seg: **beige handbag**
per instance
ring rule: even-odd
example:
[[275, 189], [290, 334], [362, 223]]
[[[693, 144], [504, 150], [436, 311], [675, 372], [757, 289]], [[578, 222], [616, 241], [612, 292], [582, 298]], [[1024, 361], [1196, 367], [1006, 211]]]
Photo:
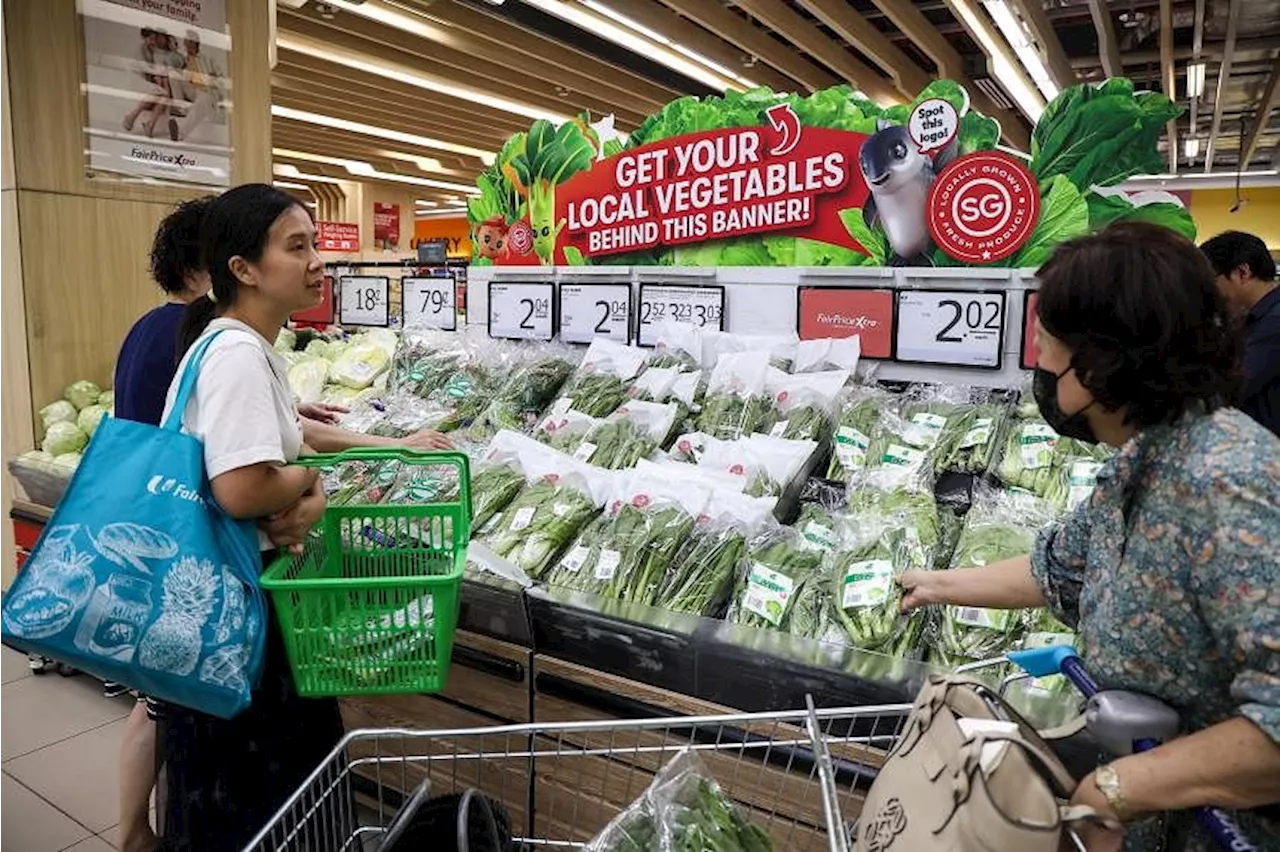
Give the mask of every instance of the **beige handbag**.
[[933, 676], [921, 691], [898, 739], [869, 791], [853, 835], [857, 852], [1048, 852], [1074, 848], [1065, 831], [1072, 823], [1099, 819], [1093, 809], [1068, 806], [1075, 782], [1041, 736], [988, 687], [968, 678]]

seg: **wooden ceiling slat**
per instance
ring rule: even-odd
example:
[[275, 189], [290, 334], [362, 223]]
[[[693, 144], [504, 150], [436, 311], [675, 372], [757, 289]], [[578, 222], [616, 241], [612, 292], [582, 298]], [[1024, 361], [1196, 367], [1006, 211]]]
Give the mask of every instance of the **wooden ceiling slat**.
[[839, 36], [855, 46], [892, 77], [899, 91], [908, 98], [912, 98], [929, 83], [931, 77], [896, 46], [881, 32], [844, 0], [800, 0], [801, 5]]
[[[367, 161], [380, 170], [469, 185], [481, 166], [474, 162], [452, 162], [445, 158], [393, 143], [372, 140], [339, 131], [313, 132], [319, 128], [300, 128], [280, 119], [275, 119], [272, 126], [273, 148], [325, 156]], [[453, 171], [425, 171], [406, 161], [388, 157], [379, 152], [388, 150], [407, 155], [438, 160], [443, 168]]]
[[1100, 59], [1107, 78], [1123, 76], [1123, 65], [1113, 17], [1109, 6], [1106, 0], [1088, 0], [1089, 11], [1097, 33]]
[[741, 49], [662, 5], [658, 0], [609, 0], [608, 5], [617, 12], [689, 49], [694, 50], [712, 61], [752, 81], [778, 92], [791, 92], [795, 87], [795, 81], [765, 64], [758, 62], [748, 66], [743, 63], [748, 57]]
[[[423, 37], [367, 19], [354, 12], [337, 16], [330, 20], [321, 19], [312, 7], [284, 15], [285, 27], [291, 26], [290, 21], [303, 18], [318, 26], [376, 44], [383, 44], [450, 67], [469, 78], [477, 69], [486, 65], [506, 69], [517, 78], [542, 81], [552, 93], [560, 86], [588, 95], [601, 101], [644, 112], [653, 111], [679, 94], [675, 91], [657, 86], [635, 75], [606, 74], [602, 63], [591, 75], [573, 69], [528, 62], [518, 53], [483, 39], [474, 38], [460, 27], [447, 28], [425, 21], [428, 26], [447, 33], [453, 45]], [[626, 83], [612, 82], [622, 77]]]
[[[1166, 97], [1176, 103], [1177, 99], [1175, 71], [1173, 57], [1174, 42], [1172, 0], [1160, 0], [1159, 11], [1159, 41], [1161, 57], [1161, 70], [1162, 86]], [[1177, 134], [1178, 125], [1177, 118], [1167, 121], [1167, 155], [1170, 174], [1176, 174], [1178, 169], [1179, 154]]]
[[1227, 95], [1234, 57], [1235, 45], [1242, 8], [1242, 0], [1232, 0], [1229, 5], [1226, 37], [1222, 62], [1219, 67], [1214, 99], [1214, 106], [1209, 137], [1205, 157], [1205, 173], [1212, 173], [1217, 142]]
[[1013, 8], [1026, 24], [1036, 42], [1040, 45], [1046, 69], [1050, 77], [1059, 88], [1065, 88], [1078, 82], [1078, 77], [1065, 51], [1052, 22], [1044, 9], [1043, 0], [1012, 0]]
[[[1268, 127], [1271, 112], [1280, 105], [1280, 58], [1277, 58], [1273, 66], [1269, 76], [1252, 124], [1244, 145], [1244, 151], [1239, 161], [1247, 166], [1257, 148], [1261, 137]], [[1276, 168], [1276, 163], [1272, 162], [1272, 168]]]
[[812, 91], [823, 89], [838, 84], [839, 78], [774, 39], [719, 3], [706, 0], [661, 0], [667, 7], [734, 44], [746, 52], [791, 77]]

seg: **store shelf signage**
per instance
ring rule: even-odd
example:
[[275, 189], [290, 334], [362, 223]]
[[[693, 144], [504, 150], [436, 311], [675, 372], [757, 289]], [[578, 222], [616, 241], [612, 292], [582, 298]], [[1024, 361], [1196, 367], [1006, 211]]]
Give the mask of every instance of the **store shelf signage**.
[[333, 289], [333, 276], [325, 276], [322, 287], [322, 300], [320, 304], [312, 308], [297, 312], [290, 317], [293, 322], [326, 326], [333, 323], [335, 316], [335, 309]]
[[550, 282], [501, 282], [493, 281], [489, 283], [488, 304], [488, 334], [495, 338], [535, 340], [551, 340], [554, 334], [555, 292], [554, 284]]
[[895, 301], [894, 291], [886, 289], [833, 287], [801, 287], [798, 292], [798, 334], [801, 339], [841, 338], [852, 336], [859, 336], [862, 358], [887, 359], [892, 356], [894, 339], [893, 324]]
[[1024, 318], [1023, 322], [1020, 363], [1023, 369], [1034, 369], [1038, 361], [1038, 349], [1035, 334], [1035, 326], [1038, 304], [1038, 291], [1028, 291], [1024, 295]]
[[445, 277], [405, 277], [401, 279], [402, 295], [402, 324], [405, 329], [436, 329], [452, 331], [457, 329], [457, 285], [453, 276]]
[[895, 353], [896, 361], [997, 369], [1001, 366], [1006, 297], [1004, 292], [989, 292], [938, 290], [900, 290], [898, 295]]
[[318, 249], [322, 251], [347, 252], [358, 252], [360, 249], [359, 224], [327, 221], [319, 221], [317, 225], [317, 235]]
[[390, 283], [388, 278], [383, 276], [344, 276], [340, 280], [339, 317], [342, 326], [388, 327], [390, 318]]
[[674, 322], [723, 330], [725, 299], [725, 289], [721, 286], [706, 286], [651, 284], [640, 284], [637, 339], [640, 346], [656, 346], [658, 327], [665, 322]]
[[588, 343], [599, 336], [625, 344], [631, 341], [632, 314], [632, 296], [630, 283], [591, 282], [587, 283], [564, 283], [560, 285], [559, 328], [558, 338], [567, 343]]
[[930, 233], [940, 250], [954, 260], [977, 264], [997, 263], [1017, 254], [1036, 228], [1040, 214], [1040, 190], [1035, 177], [1018, 159], [1001, 152], [979, 152], [962, 157], [946, 167], [931, 186], [928, 199]]

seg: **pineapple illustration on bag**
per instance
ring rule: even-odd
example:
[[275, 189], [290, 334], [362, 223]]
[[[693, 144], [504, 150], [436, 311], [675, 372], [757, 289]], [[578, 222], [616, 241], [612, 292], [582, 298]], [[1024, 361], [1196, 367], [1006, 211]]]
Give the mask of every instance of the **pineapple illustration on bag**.
[[221, 574], [211, 562], [184, 556], [163, 578], [162, 614], [149, 628], [139, 647], [138, 662], [144, 667], [179, 675], [189, 675], [195, 668], [203, 648], [202, 631], [213, 610], [215, 598], [221, 582]]

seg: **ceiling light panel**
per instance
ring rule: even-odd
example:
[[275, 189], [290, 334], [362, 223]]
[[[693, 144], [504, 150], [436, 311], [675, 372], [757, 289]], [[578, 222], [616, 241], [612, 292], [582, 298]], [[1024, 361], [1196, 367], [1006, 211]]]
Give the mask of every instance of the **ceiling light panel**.
[[394, 141], [429, 149], [434, 149], [478, 158], [487, 165], [492, 164], [496, 158], [495, 152], [421, 136], [392, 129], [384, 128], [349, 120], [273, 104], [271, 110], [273, 116]]

